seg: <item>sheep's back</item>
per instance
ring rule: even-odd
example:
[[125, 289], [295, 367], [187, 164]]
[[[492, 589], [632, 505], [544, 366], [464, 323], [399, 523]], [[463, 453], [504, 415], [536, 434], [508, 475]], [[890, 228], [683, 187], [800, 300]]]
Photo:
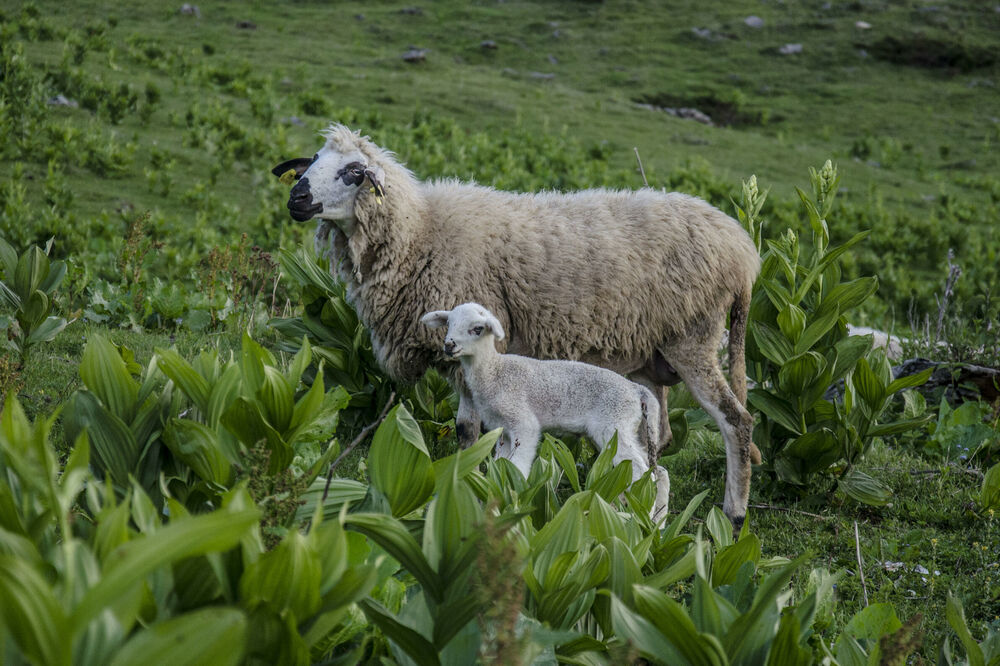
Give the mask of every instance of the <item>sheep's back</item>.
[[721, 318], [737, 293], [751, 286], [760, 265], [754, 245], [736, 221], [700, 199], [677, 193], [590, 190], [573, 193], [514, 194], [455, 182], [430, 183], [424, 187], [430, 215], [430, 264], [454, 284], [475, 285], [464, 294], [499, 313], [511, 337], [511, 350], [541, 358], [578, 358], [598, 356], [605, 359], [648, 357], [665, 339], [687, 335], [688, 328], [710, 318]]

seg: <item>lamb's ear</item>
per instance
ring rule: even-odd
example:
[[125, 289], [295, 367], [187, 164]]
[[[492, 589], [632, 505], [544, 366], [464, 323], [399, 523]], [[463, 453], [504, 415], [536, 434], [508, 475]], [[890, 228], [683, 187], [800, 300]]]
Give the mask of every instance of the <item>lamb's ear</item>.
[[431, 328], [438, 328], [447, 325], [450, 311], [432, 311], [422, 316], [420, 321], [427, 326]]
[[312, 162], [312, 158], [297, 158], [280, 163], [272, 169], [272, 174], [278, 177], [282, 182], [290, 185], [292, 181], [300, 179], [302, 175], [308, 169]]
[[485, 321], [486, 324], [498, 341], [504, 339], [505, 333], [498, 319], [491, 314], [487, 314]]
[[384, 185], [385, 187], [385, 174], [383, 169], [376, 165], [365, 168], [365, 173], [370, 182], [375, 194], [379, 198], [385, 197]]

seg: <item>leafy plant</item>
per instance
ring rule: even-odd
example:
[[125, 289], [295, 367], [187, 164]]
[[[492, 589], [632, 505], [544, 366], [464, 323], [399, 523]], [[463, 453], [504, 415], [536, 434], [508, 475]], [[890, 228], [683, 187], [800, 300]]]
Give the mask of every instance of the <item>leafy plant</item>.
[[[869, 276], [843, 282], [840, 261], [847, 251], [865, 238], [868, 232], [860, 232], [840, 246], [831, 248], [827, 221], [839, 182], [836, 170], [829, 160], [820, 171], [811, 170], [812, 197], [798, 190], [812, 229], [812, 247], [800, 247], [798, 236], [791, 229], [775, 240], [763, 240], [762, 225], [758, 217], [763, 197], [753, 179], [744, 185], [742, 200], [737, 206], [738, 215], [758, 246], [766, 248], [751, 304], [747, 345], [748, 373], [756, 384], [747, 400], [762, 415], [753, 436], [764, 455], [763, 467], [771, 480], [781, 486], [806, 493], [819, 477], [830, 479], [849, 496], [871, 505], [887, 502], [890, 490], [854, 467], [875, 438], [901, 433], [924, 424], [926, 416], [885, 423], [878, 423], [895, 392], [924, 383], [931, 372], [893, 380], [890, 366], [881, 350], [872, 350], [872, 336], [848, 336], [847, 315], [876, 291], [877, 279]], [[843, 400], [832, 398], [828, 391], [843, 381]]]
[[3, 270], [5, 279], [0, 282], [0, 302], [13, 311], [13, 317], [6, 315], [0, 316], [0, 333], [6, 331], [7, 345], [19, 355], [22, 363], [27, 359], [32, 348], [41, 343], [52, 341], [68, 324], [65, 318], [52, 315], [54, 293], [66, 274], [66, 263], [61, 261], [50, 262], [48, 255], [52, 245], [51, 240], [44, 251], [33, 245], [20, 255], [4, 240], [0, 237], [0, 266]]

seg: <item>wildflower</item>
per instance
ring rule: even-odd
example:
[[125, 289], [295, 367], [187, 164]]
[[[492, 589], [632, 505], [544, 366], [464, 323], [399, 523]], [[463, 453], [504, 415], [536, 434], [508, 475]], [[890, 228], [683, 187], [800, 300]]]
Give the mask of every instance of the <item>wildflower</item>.
[[933, 538], [932, 537], [931, 542], [932, 547], [936, 547], [938, 540], [937, 538]]

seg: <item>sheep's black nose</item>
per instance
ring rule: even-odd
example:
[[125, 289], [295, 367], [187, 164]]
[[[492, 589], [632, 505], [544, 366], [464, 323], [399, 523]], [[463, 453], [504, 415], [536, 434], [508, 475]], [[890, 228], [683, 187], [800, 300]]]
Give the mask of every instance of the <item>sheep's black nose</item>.
[[444, 344], [444, 350], [447, 354], [451, 355], [454, 351], [456, 347], [455, 341], [451, 340], [446, 340]]
[[309, 185], [308, 178], [301, 178], [290, 191], [290, 200], [296, 202], [305, 202], [312, 197]]

